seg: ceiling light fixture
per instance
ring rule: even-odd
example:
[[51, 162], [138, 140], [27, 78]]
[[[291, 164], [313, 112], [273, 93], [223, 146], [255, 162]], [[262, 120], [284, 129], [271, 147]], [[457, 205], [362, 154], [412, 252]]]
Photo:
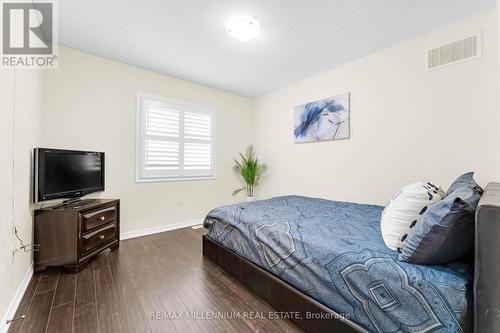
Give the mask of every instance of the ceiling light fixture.
[[258, 21], [251, 17], [236, 17], [227, 22], [226, 29], [227, 27], [227, 33], [237, 40], [244, 41], [248, 41], [254, 38], [259, 34], [260, 30], [260, 25]]

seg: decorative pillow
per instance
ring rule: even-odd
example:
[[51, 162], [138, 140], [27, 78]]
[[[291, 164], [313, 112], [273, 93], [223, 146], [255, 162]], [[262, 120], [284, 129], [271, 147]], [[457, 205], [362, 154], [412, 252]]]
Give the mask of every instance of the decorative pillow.
[[427, 264], [442, 264], [461, 257], [473, 248], [474, 240], [474, 215], [483, 190], [472, 178], [473, 173], [468, 173], [458, 178], [452, 185], [448, 191], [448, 195], [444, 199], [429, 207], [416, 227], [411, 230], [398, 260], [414, 263]]
[[[465, 195], [461, 198], [470, 205], [474, 210], [476, 209], [480, 199], [483, 192], [483, 188], [477, 184], [473, 178], [474, 172], [468, 172], [457, 178], [451, 185], [446, 194], [446, 195], [450, 195], [457, 191], [467, 191], [469, 195]], [[473, 189], [472, 193], [467, 190]]]
[[384, 242], [390, 248], [400, 252], [411, 228], [413, 228], [429, 206], [441, 200], [445, 195], [441, 188], [430, 182], [418, 182], [407, 186], [397, 193], [386, 206], [382, 214], [381, 221], [381, 231]]

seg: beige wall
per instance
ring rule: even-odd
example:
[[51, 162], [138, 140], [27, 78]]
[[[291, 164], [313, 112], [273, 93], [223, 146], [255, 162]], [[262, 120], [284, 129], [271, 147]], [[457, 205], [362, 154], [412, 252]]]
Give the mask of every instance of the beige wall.
[[[390, 48], [296, 83], [256, 99], [254, 103], [254, 134], [257, 151], [269, 167], [268, 176], [259, 191], [261, 197], [295, 193], [304, 195], [350, 201], [384, 204], [401, 187], [414, 181], [431, 179], [445, 187], [461, 173], [471, 170], [477, 171], [477, 179], [481, 184], [500, 179], [500, 165], [498, 147], [500, 141], [498, 99], [496, 10], [490, 10]], [[351, 91], [351, 139], [339, 141], [301, 144], [293, 144], [293, 107], [311, 101], [339, 94]], [[424, 56], [427, 49], [464, 37], [482, 30], [484, 57], [430, 72], [424, 71]]]
[[[2, 156], [0, 162], [0, 212], [0, 265], [1, 269], [0, 280], [0, 315], [3, 317], [28, 270], [32, 260], [32, 253], [18, 252], [12, 255], [12, 246], [19, 247], [19, 243], [13, 234], [13, 227], [17, 227], [19, 235], [26, 244], [30, 244], [32, 240], [31, 169], [31, 156], [32, 148], [40, 144], [41, 140], [42, 72], [34, 70], [0, 70], [0, 108], [1, 112], [0, 131], [0, 151]], [[0, 328], [3, 328], [3, 321]]]
[[0, 265], [7, 268], [0, 275], [0, 314], [3, 318], [16, 289], [11, 288], [11, 280], [13, 268], [12, 257], [10, 249], [11, 244], [12, 224], [12, 217], [13, 213], [12, 206], [13, 189], [12, 191], [13, 173], [12, 169], [13, 157], [13, 129], [12, 125], [13, 109], [13, 85], [14, 75], [13, 71], [2, 71], [0, 74], [0, 108], [2, 121], [0, 121], [0, 151], [3, 155], [0, 161], [0, 189], [0, 209], [2, 213], [0, 216]]
[[[202, 219], [210, 209], [216, 206], [233, 202], [238, 198], [231, 198], [231, 192], [239, 184], [232, 170], [232, 158], [245, 149], [251, 143], [251, 105], [248, 99], [197, 84], [169, 77], [67, 48], [61, 47], [59, 51], [59, 70], [47, 71], [45, 78], [45, 110], [43, 126], [45, 130], [44, 143], [48, 147], [104, 151], [106, 155], [106, 191], [98, 196], [121, 199], [122, 219], [122, 232], [182, 222], [194, 219]], [[217, 180], [141, 183], [135, 183], [135, 130], [136, 96], [139, 91], [217, 107], [216, 152]]]

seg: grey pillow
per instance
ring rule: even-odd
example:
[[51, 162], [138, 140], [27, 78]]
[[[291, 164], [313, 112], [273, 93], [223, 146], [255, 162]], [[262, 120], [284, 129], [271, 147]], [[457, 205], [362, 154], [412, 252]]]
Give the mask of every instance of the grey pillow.
[[410, 230], [404, 246], [399, 256], [399, 260], [412, 263], [429, 264], [443, 264], [459, 258], [472, 249], [474, 242], [474, 219], [475, 211], [482, 193], [482, 189], [473, 179], [473, 173], [469, 173], [460, 177], [453, 183], [444, 199], [429, 207], [422, 217], [421, 221]]
[[472, 189], [474, 193], [467, 193], [470, 195], [460, 193], [465, 196], [461, 198], [475, 210], [481, 197], [483, 190], [481, 186], [479, 186], [473, 178], [474, 172], [468, 172], [457, 178], [450, 186], [446, 194], [447, 195], [452, 195], [455, 191], [455, 193], [459, 193], [456, 191], [467, 191], [467, 189]]

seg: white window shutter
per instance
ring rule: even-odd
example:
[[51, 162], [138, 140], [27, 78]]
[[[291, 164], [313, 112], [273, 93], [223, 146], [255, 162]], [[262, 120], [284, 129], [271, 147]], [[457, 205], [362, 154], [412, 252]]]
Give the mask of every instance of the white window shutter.
[[190, 139], [207, 141], [211, 140], [211, 114], [206, 114], [190, 112], [185, 112], [184, 121], [184, 139]]
[[184, 166], [185, 170], [201, 170], [210, 171], [212, 166], [212, 115], [207, 113], [207, 114], [191, 112], [185, 112], [184, 117]]
[[180, 111], [176, 110], [173, 110], [166, 107], [150, 101], [146, 101], [146, 135], [154, 135], [168, 137], [179, 138]]
[[179, 170], [179, 142], [173, 142], [163, 141], [146, 138], [145, 149], [145, 170]]
[[149, 181], [175, 179], [181, 178], [192, 179], [215, 176], [215, 152], [214, 129], [215, 113], [212, 109], [205, 107], [149, 95], [138, 94], [138, 155], [137, 159], [138, 169], [138, 181], [144, 180]]
[[145, 125], [145, 170], [153, 170], [157, 171], [166, 170], [178, 170], [180, 166], [179, 159], [180, 111], [170, 109], [160, 103], [150, 100], [146, 100], [144, 104], [145, 106], [145, 116], [146, 120]]

